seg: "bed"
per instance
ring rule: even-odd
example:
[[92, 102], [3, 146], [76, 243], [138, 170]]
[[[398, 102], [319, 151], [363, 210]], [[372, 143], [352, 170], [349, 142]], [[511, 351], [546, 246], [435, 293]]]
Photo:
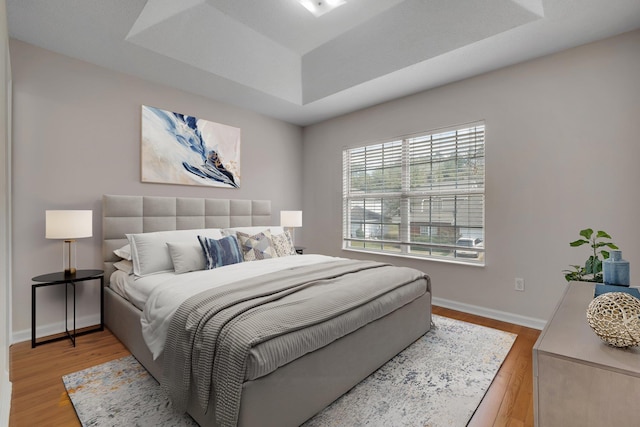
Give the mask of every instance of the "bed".
[[[190, 381], [184, 394], [184, 404], [187, 411], [201, 426], [230, 425], [249, 426], [298, 426], [327, 406], [429, 330], [431, 323], [431, 288], [428, 276], [419, 273], [415, 278], [406, 279], [408, 286], [396, 286], [405, 299], [394, 310], [381, 311], [381, 315], [310, 351], [306, 351], [259, 375], [243, 377], [238, 389], [238, 403], [234, 418], [223, 418], [214, 390], [204, 404], [199, 383], [205, 376], [189, 371]], [[126, 234], [140, 234], [146, 237], [158, 232], [177, 230], [238, 229], [273, 226], [270, 201], [105, 195], [103, 199], [103, 254], [105, 277], [110, 278], [116, 269], [113, 265], [121, 259], [113, 253], [128, 243]], [[162, 350], [147, 345], [143, 332], [141, 302], [117, 292], [115, 284], [105, 287], [105, 323], [148, 371], [163, 384], [163, 366], [172, 364], [176, 354], [163, 349], [177, 347], [172, 341], [171, 327]], [[288, 274], [309, 277], [334, 269], [345, 270], [350, 278], [356, 277], [355, 269], [368, 271], [370, 282], [374, 271], [387, 274], [398, 268], [371, 263], [357, 266], [347, 259], [330, 259], [317, 255], [296, 255], [285, 259], [250, 262], [222, 267], [215, 274], [223, 274], [227, 268], [236, 270], [232, 277], [245, 268], [274, 268], [274, 272], [255, 275], [246, 283], [273, 275]], [[197, 271], [179, 275], [174, 272], [162, 273], [175, 276], [183, 283], [196, 283], [195, 277], [209, 273]], [[397, 293], [395, 288], [366, 304], [377, 307], [382, 299]], [[277, 276], [276, 287], [290, 279]], [[217, 389], [221, 395], [227, 382], [220, 382]], [[165, 356], [173, 358], [171, 363], [165, 364]]]

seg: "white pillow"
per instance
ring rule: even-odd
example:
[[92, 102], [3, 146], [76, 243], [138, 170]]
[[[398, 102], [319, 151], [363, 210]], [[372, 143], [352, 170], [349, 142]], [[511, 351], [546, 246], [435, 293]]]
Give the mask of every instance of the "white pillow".
[[167, 244], [167, 242], [176, 242], [193, 241], [198, 242], [197, 237], [199, 235], [214, 238], [219, 238], [223, 237], [220, 229], [201, 229], [197, 230], [180, 230], [157, 232], [134, 234], [126, 234], [131, 246], [131, 253], [132, 257], [134, 274], [141, 277], [156, 273], [173, 271], [174, 267]]
[[131, 248], [129, 244], [126, 245], [113, 251], [114, 254], [119, 257], [125, 260], [131, 261], [132, 260], [131, 253]]
[[205, 259], [202, 247], [196, 236], [195, 241], [181, 242], [167, 242], [167, 244], [174, 268], [176, 273], [180, 274], [192, 271], [205, 270]]
[[132, 261], [124, 259], [122, 260], [114, 263], [113, 265], [116, 269], [124, 272], [128, 274], [132, 274], [133, 270], [133, 265]]
[[271, 235], [278, 235], [284, 233], [284, 228], [280, 226], [252, 226], [248, 227], [238, 227], [226, 228], [222, 231], [228, 234], [232, 234], [237, 235], [236, 232], [241, 232], [250, 235], [255, 235], [261, 232], [270, 231]]

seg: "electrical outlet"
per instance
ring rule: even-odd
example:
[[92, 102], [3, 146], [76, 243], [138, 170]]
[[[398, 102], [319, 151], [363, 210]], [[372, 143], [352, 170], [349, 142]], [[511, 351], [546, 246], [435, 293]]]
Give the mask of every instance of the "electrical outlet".
[[522, 293], [525, 289], [524, 279], [522, 278], [515, 278], [515, 285], [514, 287], [516, 291], [522, 291]]

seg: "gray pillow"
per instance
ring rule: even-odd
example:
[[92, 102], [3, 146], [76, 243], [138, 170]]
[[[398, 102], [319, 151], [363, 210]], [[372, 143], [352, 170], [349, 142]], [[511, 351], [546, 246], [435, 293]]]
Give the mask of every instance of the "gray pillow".
[[183, 242], [167, 242], [167, 244], [174, 268], [176, 273], [180, 274], [192, 271], [205, 270], [205, 258], [202, 249], [198, 240], [194, 238], [193, 241]]

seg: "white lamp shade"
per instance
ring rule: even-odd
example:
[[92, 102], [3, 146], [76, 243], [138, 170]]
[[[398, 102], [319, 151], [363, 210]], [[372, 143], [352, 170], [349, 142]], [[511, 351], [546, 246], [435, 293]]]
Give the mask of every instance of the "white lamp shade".
[[286, 227], [302, 227], [302, 211], [281, 211], [281, 226]]
[[72, 239], [92, 237], [92, 210], [46, 210], [46, 239]]

